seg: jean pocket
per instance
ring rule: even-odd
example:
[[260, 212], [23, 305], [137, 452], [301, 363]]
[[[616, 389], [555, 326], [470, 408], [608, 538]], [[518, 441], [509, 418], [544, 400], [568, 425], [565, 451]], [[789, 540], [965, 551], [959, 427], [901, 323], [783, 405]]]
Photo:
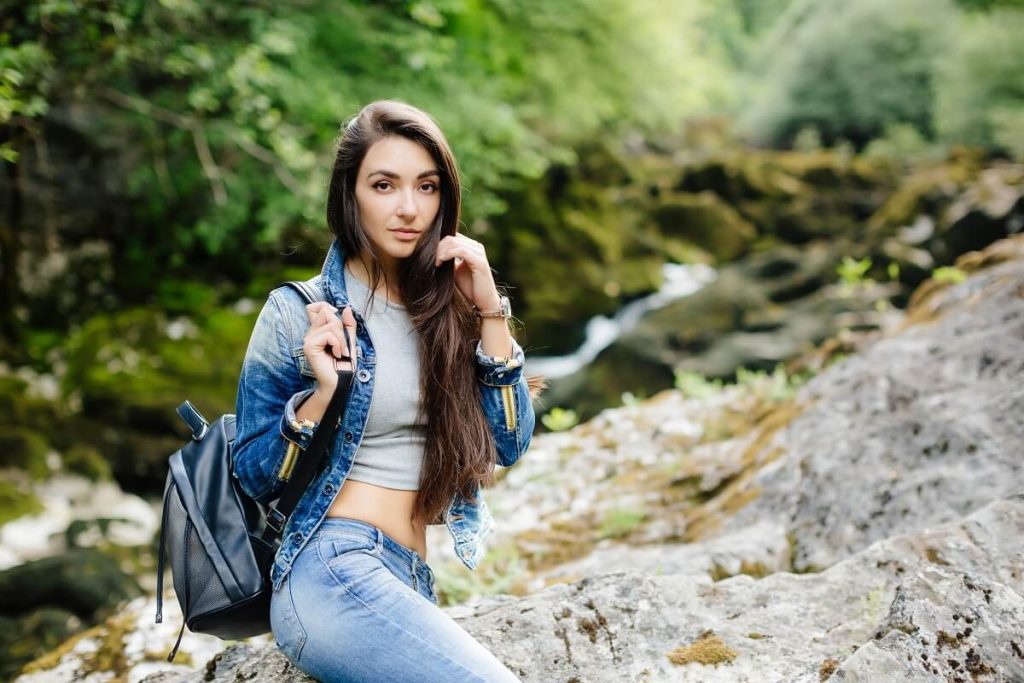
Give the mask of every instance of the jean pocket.
[[317, 543], [319, 556], [328, 567], [333, 567], [350, 555], [355, 554], [376, 553], [376, 540], [356, 532], [332, 531], [328, 533], [321, 533]]
[[294, 664], [298, 664], [301, 656], [302, 650], [307, 638], [306, 632], [302, 626], [297, 614], [292, 593], [292, 583], [291, 576], [287, 576], [278, 591], [272, 596], [271, 605], [271, 619], [272, 633], [276, 644], [282, 651]]

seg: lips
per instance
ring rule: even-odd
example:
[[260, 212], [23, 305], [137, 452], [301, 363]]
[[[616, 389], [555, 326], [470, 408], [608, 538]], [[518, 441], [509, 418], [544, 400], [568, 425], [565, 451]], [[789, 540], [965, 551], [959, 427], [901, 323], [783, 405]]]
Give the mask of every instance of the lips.
[[421, 232], [414, 230], [399, 229], [395, 229], [390, 231], [397, 237], [407, 239], [415, 238]]

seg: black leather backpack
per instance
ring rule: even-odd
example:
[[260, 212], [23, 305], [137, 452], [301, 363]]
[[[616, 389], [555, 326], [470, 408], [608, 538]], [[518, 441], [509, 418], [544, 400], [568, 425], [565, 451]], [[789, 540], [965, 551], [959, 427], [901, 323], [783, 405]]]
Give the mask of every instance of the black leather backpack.
[[[216, 635], [224, 639], [240, 639], [270, 632], [270, 571], [287, 518], [318, 471], [347, 403], [355, 370], [353, 358], [342, 357], [353, 362], [353, 370], [339, 370], [337, 388], [319, 425], [332, 425], [327, 429], [316, 428], [308, 450], [300, 458], [279, 500], [266, 507], [247, 496], [232, 473], [231, 451], [235, 436], [235, 414], [225, 414], [210, 424], [187, 399], [176, 411], [192, 430], [192, 439], [169, 457], [169, 468], [163, 496], [163, 509], [158, 552], [156, 624], [162, 622], [162, 598], [165, 555], [170, 558], [174, 589], [184, 618], [176, 643], [166, 660], [174, 660], [186, 624], [191, 632]], [[322, 299], [318, 292], [304, 282], [288, 282], [309, 304]]]

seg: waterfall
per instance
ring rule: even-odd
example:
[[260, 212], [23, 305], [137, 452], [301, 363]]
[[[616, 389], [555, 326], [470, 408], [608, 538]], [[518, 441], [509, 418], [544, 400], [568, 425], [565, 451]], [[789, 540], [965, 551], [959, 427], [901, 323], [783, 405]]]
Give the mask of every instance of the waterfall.
[[647, 296], [628, 303], [611, 318], [601, 315], [590, 319], [586, 324], [584, 342], [575, 352], [561, 356], [539, 356], [531, 354], [526, 361], [529, 373], [541, 374], [551, 379], [567, 376], [577, 371], [590, 362], [622, 334], [634, 328], [644, 315], [675, 300], [692, 294], [714, 280], [718, 274], [713, 267], [703, 264], [685, 264], [667, 263], [662, 266], [663, 284], [659, 290]]

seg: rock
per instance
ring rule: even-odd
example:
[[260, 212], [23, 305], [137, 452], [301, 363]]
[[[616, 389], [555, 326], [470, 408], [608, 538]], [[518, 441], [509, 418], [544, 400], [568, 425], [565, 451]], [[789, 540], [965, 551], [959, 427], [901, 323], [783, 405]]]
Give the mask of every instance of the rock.
[[756, 228], [710, 190], [697, 193], [677, 193], [661, 198], [653, 210], [652, 219], [658, 226], [663, 236], [669, 239], [678, 238], [705, 251], [718, 263], [729, 262], [742, 255], [757, 236]]
[[741, 529], [758, 520], [778, 519], [795, 534], [794, 569], [824, 568], [888, 535], [958, 518], [994, 499], [1021, 489], [1024, 399], [1024, 346], [1024, 298], [1019, 284], [1024, 280], [1024, 260], [1013, 260], [980, 271], [961, 284], [946, 287], [930, 304], [937, 312], [928, 324], [910, 326], [898, 335], [880, 340], [861, 354], [847, 359], [811, 380], [795, 400], [808, 408], [765, 444], [763, 450], [779, 449], [783, 454], [755, 474], [745, 485], [759, 495], [726, 522], [724, 529]]
[[[959, 260], [966, 280], [927, 287], [901, 323], [863, 337], [855, 354], [830, 364], [804, 386], [781, 386], [773, 375], [746, 380], [740, 384], [664, 391], [647, 401], [609, 410], [567, 432], [538, 436], [526, 456], [486, 496], [498, 522], [486, 560], [471, 577], [452, 573], [451, 543], [443, 526], [428, 527], [429, 558], [442, 593], [461, 582], [479, 581], [508, 594], [476, 597], [444, 609], [524, 680], [746, 681], [911, 680], [1020, 680], [1024, 631], [1024, 483], [1021, 470], [1024, 403], [1024, 235]], [[203, 672], [153, 665], [150, 681], [305, 680], [271, 645], [251, 643], [229, 648]], [[33, 667], [33, 682], [52, 672], [94, 671], [97, 650], [123, 674], [145, 658], [137, 647], [129, 657], [124, 623], [140, 627], [142, 603], [131, 603], [121, 625], [94, 632]], [[144, 632], [156, 652], [168, 649], [175, 629]]]
[[1024, 680], [1024, 597], [1007, 586], [971, 572], [960, 571], [943, 566], [930, 566], [921, 569], [899, 586], [886, 618], [875, 635], [875, 641], [862, 646], [837, 669], [833, 680], [874, 681], [894, 675], [907, 676], [911, 680], [931, 681], [936, 675], [947, 681], [1004, 680]]
[[92, 549], [78, 549], [59, 556], [34, 560], [0, 572], [0, 616], [5, 626], [0, 637], [1, 649], [0, 670], [8, 676], [43, 649], [53, 647], [79, 628], [107, 615], [112, 607], [126, 599], [140, 594], [141, 590], [134, 580], [120, 568], [116, 560]]
[[741, 530], [716, 536], [702, 543], [600, 544], [586, 558], [561, 564], [549, 571], [539, 573], [531, 582], [531, 586], [539, 589], [550, 583], [573, 580], [606, 572], [631, 571], [654, 575], [681, 574], [712, 578], [717, 580], [741, 574], [759, 577], [790, 569], [790, 546], [786, 528], [778, 523], [768, 521], [754, 524]]
[[813, 242], [801, 248], [783, 245], [722, 267], [715, 281], [691, 295], [676, 300], [645, 315], [635, 328], [619, 337], [590, 364], [573, 375], [555, 380], [545, 393], [546, 405], [571, 406], [585, 421], [607, 406], [616, 404], [624, 391], [649, 395], [673, 385], [675, 371], [695, 372], [710, 377], [730, 377], [740, 368], [769, 370], [802, 354], [845, 328], [870, 329], [879, 327], [887, 317], [876, 309], [876, 302], [894, 294], [888, 286], [869, 283], [846, 289], [835, 286], [836, 268], [847, 249], [842, 242]]
[[[38, 507], [0, 527], [0, 569], [63, 552], [71, 547], [95, 545], [99, 540], [118, 546], [141, 546], [150, 544], [160, 524], [158, 514], [149, 503], [135, 495], [124, 493], [113, 481], [93, 482], [79, 475], [57, 475], [46, 481], [35, 484], [29, 490]], [[70, 539], [65, 534], [71, 529], [76, 538]]]
[[4, 615], [15, 615], [47, 605], [58, 606], [84, 618], [89, 618], [106, 606], [114, 604], [123, 599], [139, 594], [140, 589], [133, 579], [122, 571], [116, 560], [93, 549], [76, 549], [61, 555], [30, 561], [0, 572], [0, 609]]
[[[1014, 652], [1024, 627], [1024, 494], [995, 501], [958, 522], [880, 541], [816, 575], [780, 572], [758, 579], [742, 575], [718, 581], [690, 575], [607, 571], [570, 584], [555, 585], [523, 598], [493, 597], [445, 610], [524, 680], [756, 682], [770, 680], [818, 683], [823, 669], [833, 671], [831, 680], [884, 681], [895, 671], [914, 680], [927, 680], [924, 655], [945, 681], [966, 670], [969, 680], [1018, 681], [1023, 660]], [[197, 672], [153, 662], [145, 683], [200, 681], [309, 681], [272, 645], [256, 640], [229, 646]], [[174, 630], [143, 625], [140, 611], [152, 605], [137, 599], [121, 614], [122, 625], [94, 632], [88, 639], [103, 641], [111, 631], [126, 643], [135, 624], [151, 652], [163, 652], [173, 642]], [[73, 671], [89, 648], [75, 646], [53, 664], [51, 671]], [[37, 669], [17, 683], [58, 680]], [[130, 664], [140, 656], [125, 657], [133, 681], [140, 672]], [[187, 635], [183, 648], [207, 639]]]

